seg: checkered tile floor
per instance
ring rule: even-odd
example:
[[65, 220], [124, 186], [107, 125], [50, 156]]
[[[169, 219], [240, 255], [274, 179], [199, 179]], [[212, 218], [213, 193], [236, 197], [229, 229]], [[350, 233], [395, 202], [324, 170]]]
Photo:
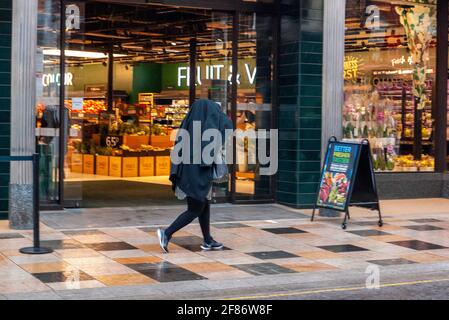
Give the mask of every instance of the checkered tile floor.
[[345, 232], [340, 227], [340, 220], [320, 218], [314, 223], [304, 219], [268, 221], [254, 221], [214, 224], [212, 230], [214, 237], [226, 245], [223, 251], [205, 252], [200, 250], [201, 234], [198, 225], [192, 225], [175, 235], [169, 247], [170, 254], [161, 254], [154, 228], [109, 228], [90, 230], [78, 230], [58, 231], [42, 225], [42, 246], [52, 247], [55, 253], [39, 256], [22, 255], [18, 252], [19, 248], [32, 245], [32, 233], [28, 231], [21, 232], [7, 230], [6, 223], [0, 226], [0, 294], [19, 292], [37, 292], [51, 289], [58, 290], [115, 286], [151, 285], [156, 283], [211, 279], [218, 280], [257, 277], [263, 275], [269, 275], [364, 268], [373, 263], [383, 268], [405, 264], [424, 264], [449, 261], [449, 213], [431, 215], [397, 215], [385, 217], [385, 227], [378, 227], [375, 215], [354, 216]]

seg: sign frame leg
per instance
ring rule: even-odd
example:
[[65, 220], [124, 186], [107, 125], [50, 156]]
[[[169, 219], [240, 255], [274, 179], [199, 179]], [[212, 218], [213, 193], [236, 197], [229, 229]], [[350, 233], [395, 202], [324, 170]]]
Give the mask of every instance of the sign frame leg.
[[349, 208], [347, 208], [345, 212], [345, 214], [342, 224], [342, 229], [345, 230], [347, 229], [348, 220], [350, 219]]

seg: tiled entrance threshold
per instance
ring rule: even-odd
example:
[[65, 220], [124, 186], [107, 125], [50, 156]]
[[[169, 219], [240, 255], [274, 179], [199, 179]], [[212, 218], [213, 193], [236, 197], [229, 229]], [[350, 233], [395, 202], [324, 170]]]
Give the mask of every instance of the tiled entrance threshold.
[[386, 213], [385, 227], [379, 228], [374, 214], [364, 213], [352, 215], [348, 230], [344, 231], [340, 228], [340, 219], [319, 218], [314, 224], [305, 218], [213, 223], [212, 231], [215, 238], [223, 242], [226, 246], [223, 251], [205, 252], [200, 249], [201, 233], [198, 225], [193, 225], [176, 234], [169, 248], [170, 254], [161, 254], [154, 227], [103, 228], [80, 230], [58, 230], [42, 226], [42, 245], [55, 249], [53, 254], [38, 256], [21, 255], [17, 249], [31, 245], [32, 234], [28, 231], [11, 231], [3, 221], [0, 226], [0, 294], [70, 290], [85, 288], [150, 285], [161, 283], [179, 283], [183, 281], [241, 279], [272, 275], [337, 271], [365, 268], [371, 264], [377, 265], [381, 268], [409, 264], [418, 265], [449, 261], [449, 205], [445, 212], [398, 214]]

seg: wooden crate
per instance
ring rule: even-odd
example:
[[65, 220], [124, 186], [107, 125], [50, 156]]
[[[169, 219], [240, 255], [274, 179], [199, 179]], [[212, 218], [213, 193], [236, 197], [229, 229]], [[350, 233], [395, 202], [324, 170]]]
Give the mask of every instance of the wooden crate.
[[83, 155], [79, 153], [73, 153], [71, 157], [71, 172], [76, 173], [83, 173]]
[[122, 157], [118, 157], [112, 156], [110, 157], [109, 158], [109, 175], [115, 177], [122, 177]]
[[138, 177], [139, 169], [139, 158], [137, 157], [123, 157], [122, 162], [122, 177]]
[[109, 156], [105, 156], [97, 155], [96, 158], [96, 174], [99, 175], [108, 176], [109, 174]]
[[151, 144], [153, 147], [164, 148], [169, 148], [173, 146], [174, 146], [174, 141], [170, 141], [170, 136], [168, 135], [162, 136], [158, 136], [152, 135], [151, 138]]
[[141, 147], [141, 145], [148, 145], [149, 143], [149, 136], [138, 136], [124, 135], [123, 138], [123, 144], [127, 146], [132, 149], [137, 149]]
[[149, 156], [142, 156], [144, 157], [139, 157], [139, 176], [143, 177], [148, 176], [154, 176], [155, 172], [155, 157]]
[[171, 163], [170, 160], [170, 156], [156, 156], [155, 159], [155, 175], [158, 176], [168, 176], [170, 173], [170, 167]]
[[95, 172], [95, 156], [90, 154], [84, 154], [83, 157], [83, 173], [86, 174], [94, 174]]

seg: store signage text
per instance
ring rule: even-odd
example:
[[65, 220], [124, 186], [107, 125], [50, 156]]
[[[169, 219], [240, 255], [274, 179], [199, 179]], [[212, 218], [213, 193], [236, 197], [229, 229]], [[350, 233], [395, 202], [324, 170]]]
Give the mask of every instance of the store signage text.
[[357, 78], [358, 76], [360, 60], [358, 58], [351, 56], [346, 56], [344, 60], [344, 79], [347, 80], [352, 80]]
[[405, 56], [402, 56], [402, 57], [394, 59], [391, 60], [392, 66], [394, 67], [400, 65], [406, 65], [408, 62], [408, 65], [413, 65], [413, 60], [412, 56], [409, 56], [406, 60]]
[[80, 10], [79, 6], [74, 4], [71, 4], [66, 6], [66, 29], [69, 30], [80, 30]]
[[[60, 73], [48, 73], [42, 75], [42, 83], [43, 87], [48, 87], [53, 84], [55, 84], [60, 87], [61, 81], [61, 77]], [[65, 86], [73, 86], [73, 74], [69, 72], [65, 73], [64, 82]]]
[[[226, 66], [222, 64], [217, 65], [206, 65], [205, 67], [199, 66], [197, 68], [197, 74], [196, 85], [202, 85], [202, 79], [211, 80], [227, 80], [231, 83], [232, 75], [232, 66], [229, 66], [228, 72], [226, 72]], [[183, 85], [190, 86], [190, 68], [187, 66], [183, 67], [178, 67], [177, 83], [178, 87], [182, 87]], [[257, 71], [257, 67], [251, 67], [248, 63], [244, 63], [244, 75], [248, 81], [250, 85], [254, 85], [256, 77]], [[236, 79], [238, 85], [240, 85], [242, 81], [242, 77], [240, 73], [238, 73]]]

